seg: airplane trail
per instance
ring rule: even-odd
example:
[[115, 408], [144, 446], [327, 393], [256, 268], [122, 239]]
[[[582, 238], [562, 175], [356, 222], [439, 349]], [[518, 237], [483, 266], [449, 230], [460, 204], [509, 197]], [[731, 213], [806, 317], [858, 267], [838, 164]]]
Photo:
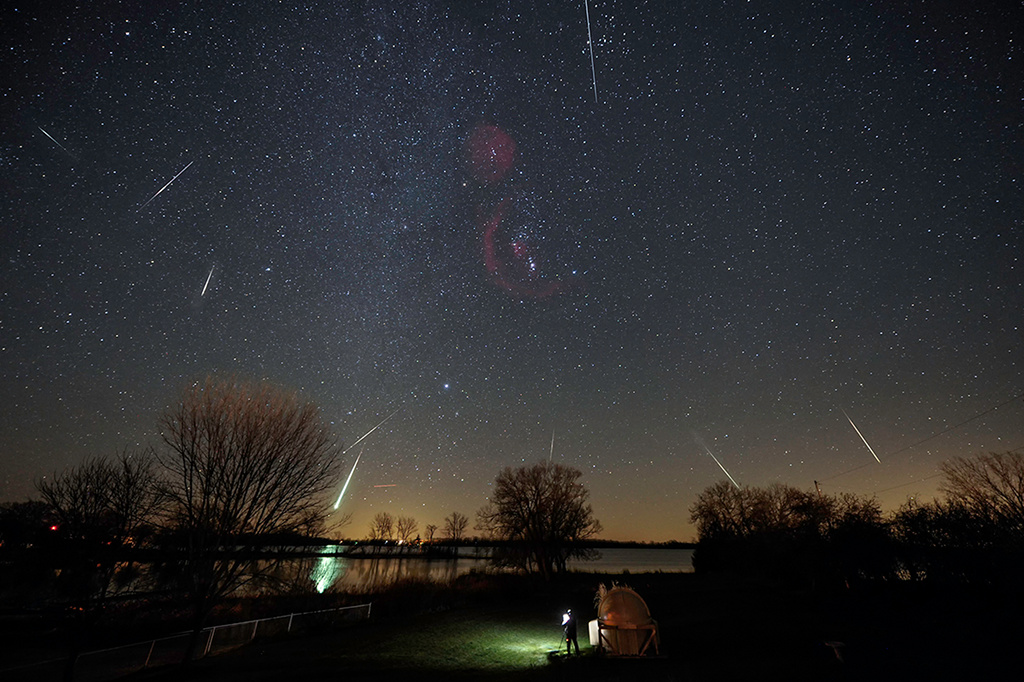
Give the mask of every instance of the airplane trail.
[[179, 177], [183, 173], [194, 163], [195, 160], [191, 161], [180, 171], [166, 184], [141, 206], [139, 210], [141, 210], [147, 206]]
[[64, 151], [70, 156], [74, 158], [70, 151], [68, 150], [58, 141], [51, 135], [46, 131], [39, 126], [37, 126], [38, 129], [59, 147]]
[[588, 42], [590, 53], [590, 58], [592, 69], [592, 74], [595, 99], [595, 104], [599, 103], [596, 81], [596, 70], [594, 64], [594, 59], [593, 44], [591, 32], [591, 27], [589, 13], [589, 7], [588, 0], [585, 0], [585, 7], [588, 35]]
[[848, 420], [851, 425], [859, 436], [878, 463], [880, 463], [880, 460], [875, 452], [868, 443], [865, 438], [849, 416], [842, 407], [841, 410]]
[[212, 266], [205, 283], [201, 293], [201, 298], [205, 295], [213, 273], [214, 269]]
[[740, 487], [736, 481], [717, 458], [705, 444], [704, 448], [706, 451], [718, 465], [737, 489], [740, 489]]
[[350, 482], [363, 451], [361, 450], [357, 457], [341, 491], [337, 500], [334, 505], [334, 510], [338, 509], [344, 495]]

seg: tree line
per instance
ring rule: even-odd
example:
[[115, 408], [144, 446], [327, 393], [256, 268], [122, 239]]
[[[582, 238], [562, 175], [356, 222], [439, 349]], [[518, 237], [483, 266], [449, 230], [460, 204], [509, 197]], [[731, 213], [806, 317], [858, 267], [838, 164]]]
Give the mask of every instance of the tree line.
[[[427, 524], [424, 528], [424, 538], [419, 535], [419, 525], [415, 518], [410, 516], [402, 516], [394, 517], [388, 512], [378, 512], [370, 522], [368, 538], [374, 541], [395, 541], [405, 544], [414, 543], [418, 541], [433, 542], [443, 540], [456, 543], [466, 539], [465, 533], [468, 526], [468, 517], [459, 512], [455, 511], [445, 518], [441, 527], [435, 524]], [[440, 530], [442, 535], [437, 535]]]
[[[20, 549], [6, 530], [25, 514], [42, 514], [46, 528], [23, 540], [20, 565], [43, 569], [36, 574], [56, 576], [53, 588], [77, 622], [72, 634], [85, 634], [115, 595], [120, 599], [159, 592], [180, 596], [189, 608], [195, 643], [210, 614], [221, 600], [245, 586], [256, 590], [276, 580], [278, 563], [266, 554], [268, 546], [323, 534], [330, 511], [326, 496], [338, 479], [340, 448], [317, 407], [294, 394], [263, 383], [210, 379], [192, 384], [159, 419], [161, 447], [123, 452], [114, 457], [94, 457], [35, 483], [41, 500], [11, 513], [5, 509], [3, 543], [5, 553]], [[139, 568], [144, 562], [151, 568], [144, 573]]]
[[884, 515], [876, 499], [847, 493], [830, 495], [777, 483], [762, 487], [738, 487], [726, 480], [704, 489], [689, 510], [699, 536], [693, 562], [698, 572], [748, 573], [786, 583], [847, 586], [858, 581], [925, 581], [938, 584], [971, 584], [1003, 587], [1015, 584], [1024, 550], [1024, 455], [1008, 452], [987, 454], [971, 458], [958, 457], [941, 464], [940, 497], [926, 503], [910, 498], [894, 512]]
[[[341, 448], [317, 407], [292, 393], [261, 383], [208, 379], [189, 386], [159, 420], [160, 446], [93, 458], [35, 483], [41, 500], [0, 507], [0, 563], [7, 585], [31, 584], [46, 575], [84, 633], [112, 599], [162, 591], [187, 603], [196, 639], [218, 603], [241, 590], [259, 591], [281, 588], [282, 548], [323, 538], [332, 509], [327, 496], [338, 483]], [[752, 572], [783, 581], [846, 585], [860, 580], [918, 580], [1000, 584], [1013, 580], [1024, 552], [1024, 456], [1012, 452], [956, 459], [942, 465], [942, 497], [926, 504], [910, 500], [892, 514], [884, 514], [875, 499], [851, 494], [826, 495], [781, 484], [741, 488], [725, 480], [703, 490], [689, 510], [699, 536], [693, 563], [700, 572]], [[501, 469], [487, 503], [477, 511], [475, 527], [491, 545], [494, 564], [550, 578], [567, 570], [569, 560], [596, 557], [591, 541], [601, 532], [579, 469], [544, 461], [533, 465]], [[368, 529], [372, 540], [412, 542], [421, 534], [415, 518], [379, 512]], [[428, 541], [464, 541], [471, 519], [454, 511], [439, 526], [429, 524], [422, 530]]]
[[[158, 593], [182, 600], [190, 614], [193, 636], [189, 657], [212, 612], [224, 599], [244, 589], [251, 593], [282, 588], [282, 565], [292, 557], [279, 549], [323, 538], [332, 509], [327, 495], [339, 482], [340, 446], [317, 407], [294, 394], [266, 384], [208, 378], [189, 386], [159, 419], [160, 446], [89, 459], [35, 482], [41, 500], [0, 506], [0, 571], [12, 590], [45, 582], [72, 617], [71, 672], [81, 639], [113, 600], [146, 599]], [[550, 576], [565, 567], [567, 557], [587, 554], [572, 544], [599, 532], [577, 470], [544, 462], [533, 467], [509, 468], [499, 473], [491, 503], [478, 513], [477, 529], [510, 547], [497, 558], [498, 563]], [[372, 520], [370, 538], [411, 542], [420, 532], [415, 518], [381, 512]], [[465, 540], [470, 518], [452, 511], [441, 528], [431, 524], [424, 529], [429, 541], [440, 531], [449, 542]], [[346, 516], [334, 529], [349, 522]]]

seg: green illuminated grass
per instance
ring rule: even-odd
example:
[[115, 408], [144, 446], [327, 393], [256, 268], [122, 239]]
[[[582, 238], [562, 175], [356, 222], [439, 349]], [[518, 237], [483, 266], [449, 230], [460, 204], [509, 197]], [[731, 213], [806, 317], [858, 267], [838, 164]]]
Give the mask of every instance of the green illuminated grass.
[[346, 653], [345, 660], [359, 667], [366, 665], [380, 666], [383, 661], [390, 669], [431, 670], [449, 673], [472, 670], [519, 671], [548, 666], [548, 656], [561, 645], [561, 632], [557, 622], [547, 621], [532, 614], [506, 610], [484, 611], [460, 611], [431, 616], [420, 616], [390, 628], [386, 638], [367, 637], [366, 648]]
[[[819, 592], [740, 582], [725, 577], [684, 574], [638, 574], [624, 577], [649, 603], [661, 634], [659, 655], [639, 659], [596, 656], [586, 643], [586, 621], [594, 616], [593, 591], [597, 582], [610, 583], [609, 576], [571, 575], [553, 585], [494, 577], [471, 577], [452, 590], [411, 583], [374, 595], [373, 619], [337, 628], [258, 640], [237, 650], [202, 660], [186, 668], [173, 666], [139, 672], [129, 679], [163, 682], [206, 680], [221, 682], [307, 681], [490, 682], [726, 682], [737, 681], [834, 682], [925, 679], [931, 680], [998, 679], [997, 671], [1013, 669], [1020, 600], [1011, 595], [998, 610], [971, 591], [922, 589], [916, 585], [880, 585]], [[564, 607], [572, 607], [580, 619], [581, 657], [567, 657], [562, 650], [560, 615]], [[828, 642], [844, 642], [842, 662]]]
[[471, 608], [368, 623], [319, 635], [256, 642], [237, 651], [197, 662], [190, 669], [153, 671], [141, 675], [166, 680], [190, 680], [215, 679], [221, 682], [260, 680], [310, 679], [380, 680], [472, 680], [564, 679], [568, 669], [582, 665], [591, 653], [581, 626], [581, 651], [584, 655], [578, 659], [565, 656], [557, 610], [546, 609], [542, 612], [525, 608], [480, 609]]

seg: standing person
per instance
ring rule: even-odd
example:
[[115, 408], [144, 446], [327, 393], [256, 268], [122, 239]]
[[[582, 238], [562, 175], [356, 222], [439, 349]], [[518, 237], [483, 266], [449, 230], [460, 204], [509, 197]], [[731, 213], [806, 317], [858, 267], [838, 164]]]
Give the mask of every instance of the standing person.
[[573, 647], [575, 647], [575, 654], [579, 656], [579, 648], [577, 638], [577, 624], [575, 616], [570, 608], [563, 615], [562, 622], [565, 639], [567, 643], [567, 654], [571, 656]]

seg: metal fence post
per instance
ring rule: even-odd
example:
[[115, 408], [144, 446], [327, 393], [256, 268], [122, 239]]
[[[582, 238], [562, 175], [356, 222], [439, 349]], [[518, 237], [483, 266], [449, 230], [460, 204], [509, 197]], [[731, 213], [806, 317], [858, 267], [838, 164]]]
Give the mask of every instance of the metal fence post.
[[[337, 623], [339, 614], [343, 613], [365, 611], [365, 620], [370, 618], [372, 603], [288, 614], [287, 632], [291, 632], [295, 615], [315, 617], [313, 622], [332, 622]], [[145, 661], [140, 669], [148, 668], [152, 660], [156, 643], [194, 637], [196, 633], [192, 630], [150, 640]], [[249, 621], [213, 626], [207, 629], [207, 640], [201, 654], [196, 659], [205, 658], [210, 654], [217, 629], [221, 627], [238, 628]], [[131, 649], [135, 652], [145, 644], [146, 639], [130, 644], [99, 650], [84, 652], [82, 656], [112, 652]], [[54, 661], [45, 661], [16, 668], [0, 669], [0, 676], [12, 670], [52, 664]], [[271, 618], [257, 619], [253, 621], [252, 640], [258, 633], [258, 624], [263, 621], [284, 618], [284, 616]], [[137, 657], [130, 652], [125, 652], [124, 656], [131, 656], [131, 661], [138, 661]], [[119, 666], [130, 665], [122, 656]], [[333, 618], [328, 617], [329, 613]]]
[[209, 653], [212, 644], [212, 640], [215, 632], [217, 628], [214, 625], [210, 630], [205, 649], [202, 657], [205, 658]]

